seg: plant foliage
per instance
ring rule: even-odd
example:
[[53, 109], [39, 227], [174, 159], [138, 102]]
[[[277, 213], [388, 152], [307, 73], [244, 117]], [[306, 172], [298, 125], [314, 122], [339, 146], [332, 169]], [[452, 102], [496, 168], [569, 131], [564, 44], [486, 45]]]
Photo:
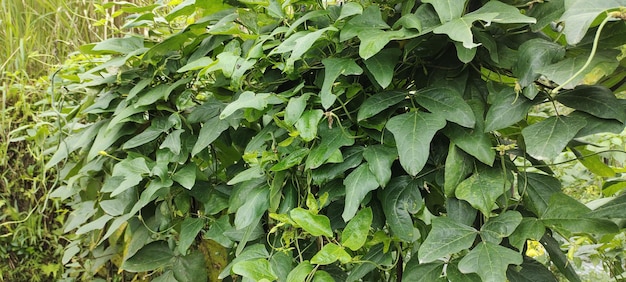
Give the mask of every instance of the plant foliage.
[[[64, 264], [74, 258], [76, 268], [95, 276], [106, 265], [130, 273], [150, 273], [156, 281], [250, 280], [255, 281], [417, 281], [557, 281], [550, 269], [525, 255], [527, 239], [542, 242], [553, 265], [572, 282], [580, 280], [555, 239], [580, 234], [599, 240], [619, 234], [625, 196], [617, 197], [595, 211], [565, 194], [546, 161], [566, 150], [584, 150], [577, 138], [600, 132], [622, 132], [626, 118], [626, 100], [616, 98], [626, 71], [620, 46], [626, 45], [624, 1], [505, 1], [458, 0], [442, 1], [349, 2], [333, 5], [309, 1], [207, 1], [185, 1], [161, 16], [159, 4], [134, 10], [138, 14], [128, 20], [127, 27], [148, 27], [153, 32], [147, 37], [133, 35], [84, 46], [82, 52], [106, 58], [76, 76], [62, 76], [69, 94], [82, 96], [81, 102], [64, 108], [64, 137], [47, 166], [58, 167], [64, 180], [52, 196], [70, 199], [73, 211], [64, 228], [76, 234], [65, 253]], [[547, 116], [528, 115], [532, 107], [543, 104], [553, 105], [555, 111]], [[600, 163], [593, 163], [616, 176], [621, 171]], [[612, 275], [620, 275], [624, 270], [615, 267]]]

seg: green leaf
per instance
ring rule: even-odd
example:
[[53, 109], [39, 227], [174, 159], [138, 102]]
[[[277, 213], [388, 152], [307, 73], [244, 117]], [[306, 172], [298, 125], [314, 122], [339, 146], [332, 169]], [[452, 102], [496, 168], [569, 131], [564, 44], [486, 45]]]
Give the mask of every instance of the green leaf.
[[370, 207], [368, 207], [359, 211], [348, 223], [344, 229], [341, 234], [341, 245], [350, 249], [356, 251], [362, 247], [366, 242], [368, 233], [372, 223], [373, 218], [372, 211]]
[[179, 155], [181, 152], [181, 146], [182, 144], [180, 135], [186, 131], [182, 129], [177, 129], [168, 134], [164, 141], [163, 141], [159, 147], [159, 149], [168, 149], [175, 155]]
[[297, 165], [301, 164], [302, 160], [309, 154], [310, 150], [307, 148], [301, 148], [297, 150], [292, 152], [281, 160], [276, 164], [269, 169], [272, 171], [282, 171], [290, 168]]
[[464, 47], [461, 42], [456, 42], [455, 40], [454, 44], [457, 51], [457, 56], [460, 61], [467, 64], [471, 62], [475, 57], [477, 52], [477, 48], [473, 48], [469, 49]]
[[318, 110], [308, 110], [304, 112], [296, 122], [295, 126], [299, 133], [299, 135], [305, 142], [311, 141], [317, 137], [317, 131], [319, 122], [322, 118], [323, 114], [322, 110], [316, 109]]
[[418, 181], [412, 181], [410, 177], [406, 176], [401, 176], [392, 179], [384, 190], [379, 190], [378, 197], [380, 198], [387, 223], [393, 234], [401, 240], [407, 242], [412, 242], [414, 238], [413, 222], [411, 214], [417, 213], [424, 205], [418, 186]]
[[342, 263], [346, 263], [351, 262], [352, 258], [344, 249], [337, 245], [333, 243], [329, 243], [324, 245], [321, 250], [316, 253], [311, 259], [311, 264], [326, 265], [331, 264], [338, 260]]
[[122, 38], [111, 38], [98, 43], [91, 49], [94, 51], [98, 51], [103, 53], [116, 54], [128, 54], [144, 47], [144, 38], [137, 36], [130, 36]]
[[453, 196], [458, 185], [472, 172], [474, 167], [473, 160], [464, 152], [460, 149], [452, 142], [451, 142], [449, 146], [448, 154], [446, 158], [445, 164], [444, 177], [444, 191], [447, 196]]
[[[405, 29], [394, 30], [390, 31], [386, 31], [375, 29], [365, 29], [359, 32], [358, 36], [361, 41], [359, 48], [359, 56], [365, 60], [369, 59], [373, 56], [377, 54], [387, 46], [390, 41], [395, 39], [399, 40], [412, 38], [420, 34], [416, 31], [412, 31]], [[398, 62], [396, 60], [394, 63]]]
[[223, 215], [217, 220], [210, 224], [209, 230], [204, 235], [204, 237], [212, 240], [227, 248], [233, 247], [234, 242], [226, 236], [224, 234], [225, 231], [233, 229], [230, 223], [228, 215]]
[[285, 110], [284, 120], [288, 125], [292, 125], [298, 121], [305, 110], [307, 105], [307, 102], [311, 94], [307, 93], [298, 97], [294, 97], [290, 98]]
[[260, 166], [256, 165], [254, 165], [247, 169], [242, 171], [236, 175], [230, 180], [225, 184], [229, 185], [233, 185], [247, 181], [263, 177], [265, 175], [264, 172]]
[[317, 270], [314, 275], [313, 278], [313, 282], [333, 282], [337, 281], [326, 271], [322, 270]]
[[493, 102], [487, 113], [485, 123], [485, 132], [489, 132], [505, 128], [514, 124], [524, 119], [533, 105], [532, 101], [523, 96], [516, 94], [514, 88], [506, 88], [497, 93]]
[[372, 74], [377, 82], [383, 89], [387, 88], [390, 84], [392, 80], [394, 73], [394, 69], [402, 52], [399, 49], [393, 48], [389, 49], [386, 49], [379, 52], [375, 55], [371, 57], [364, 61], [367, 68]]
[[181, 227], [180, 236], [178, 244], [178, 251], [182, 254], [186, 254], [187, 250], [191, 245], [194, 241], [197, 235], [204, 226], [204, 219], [187, 217], [182, 221]]
[[512, 234], [521, 222], [522, 220], [522, 216], [519, 212], [515, 211], [507, 211], [497, 216], [491, 218], [480, 228], [480, 234], [483, 241], [490, 242], [495, 244], [499, 244], [503, 238], [507, 237]]
[[563, 31], [569, 44], [574, 45], [581, 41], [581, 40], [587, 32], [587, 30], [595, 19], [604, 11], [626, 6], [626, 2], [622, 0], [613, 0], [593, 1], [591, 2], [583, 0], [565, 0], [565, 13], [561, 16], [560, 21], [565, 23]]
[[562, 59], [565, 55], [565, 48], [559, 44], [544, 39], [536, 38], [525, 42], [519, 47], [517, 64], [513, 68], [513, 74], [519, 78], [518, 82], [523, 87], [528, 86], [540, 77], [538, 70], [555, 62]]
[[426, 263], [434, 261], [446, 256], [457, 253], [470, 248], [474, 242], [478, 231], [471, 227], [463, 224], [458, 223], [451, 219], [444, 217], [438, 217], [432, 219], [432, 228], [428, 235], [420, 247], [418, 254], [419, 261], [422, 263]]
[[626, 194], [622, 192], [622, 194], [603, 205], [592, 211], [589, 215], [596, 218], [626, 218]]
[[359, 109], [357, 116], [357, 120], [361, 121], [374, 116], [379, 113], [388, 108], [397, 104], [406, 99], [408, 94], [406, 92], [396, 91], [389, 91], [375, 94], [365, 100]]
[[276, 275], [274, 273], [271, 268], [270, 264], [267, 259], [261, 258], [260, 259], [240, 261], [232, 266], [233, 273], [237, 274], [243, 277], [245, 277], [254, 281], [263, 281], [261, 280], [269, 281], [273, 281], [277, 279]]
[[605, 164], [603, 158], [599, 155], [593, 154], [595, 153], [587, 149], [583, 146], [576, 148], [570, 148], [571, 151], [578, 157], [578, 161], [582, 164], [593, 173], [599, 176], [604, 177], [616, 177], [616, 172], [612, 168]]
[[190, 155], [194, 156], [206, 148], [221, 135], [222, 132], [229, 128], [228, 122], [217, 117], [213, 117], [204, 123], [198, 134], [198, 139], [194, 146]]
[[457, 198], [467, 201], [475, 208], [481, 211], [485, 216], [489, 217], [491, 211], [495, 206], [495, 200], [504, 193], [508, 186], [508, 181], [503, 173], [501, 169], [485, 169], [475, 173], [458, 185], [455, 193]]
[[515, 230], [509, 237], [509, 243], [513, 246], [520, 250], [522, 250], [528, 239], [539, 241], [543, 236], [545, 232], [545, 227], [541, 221], [536, 218], [524, 217], [518, 227]]
[[446, 278], [451, 282], [482, 282], [481, 278], [475, 273], [462, 273], [458, 268], [458, 264], [459, 260], [458, 259], [448, 264], [446, 268]]
[[592, 218], [589, 214], [591, 210], [583, 204], [573, 198], [562, 193], [554, 193], [551, 197], [546, 210], [540, 219], [544, 224], [565, 232], [591, 232], [600, 234], [617, 232], [618, 229], [614, 222], [606, 219], [602, 219]]
[[195, 184], [196, 178], [196, 172], [197, 168], [195, 164], [193, 163], [188, 163], [183, 166], [175, 172], [172, 176], [172, 180], [176, 181], [177, 182], [182, 186], [187, 189], [192, 189]]
[[307, 276], [312, 272], [314, 268], [309, 261], [304, 261], [300, 263], [288, 274], [286, 281], [291, 282], [306, 281]]
[[446, 201], [446, 207], [447, 217], [457, 222], [464, 225], [471, 226], [474, 224], [478, 210], [472, 207], [468, 202], [458, 199], [454, 197], [449, 197]]
[[331, 26], [324, 28], [320, 29], [313, 32], [307, 31], [301, 31], [297, 33], [304, 33], [304, 35], [300, 36], [295, 41], [291, 55], [287, 60], [285, 70], [287, 72], [291, 72], [293, 68], [294, 63], [302, 57], [313, 45], [325, 32], [329, 31], [337, 31], [336, 27]]
[[445, 264], [441, 261], [426, 263], [420, 263], [417, 259], [413, 258], [407, 264], [403, 273], [403, 277], [402, 281], [411, 282], [431, 282], [438, 281], [443, 272], [444, 265]]
[[200, 58], [188, 63], [179, 69], [178, 68], [177, 72], [182, 73], [184, 72], [196, 70], [204, 68], [214, 63], [214, 60], [210, 57], [202, 57]]
[[288, 274], [292, 271], [293, 267], [292, 252], [290, 251], [279, 251], [273, 253], [270, 259], [270, 264], [272, 269], [276, 275], [278, 281], [287, 281]]
[[609, 119], [615, 119], [623, 123], [626, 123], [626, 108], [623, 106], [610, 89], [597, 85], [590, 86], [584, 85], [569, 91], [565, 91], [556, 96], [556, 100], [567, 106], [590, 114], [600, 118]]
[[249, 91], [245, 91], [241, 93], [237, 99], [225, 107], [220, 115], [220, 119], [225, 119], [236, 111], [240, 109], [249, 108], [253, 108], [259, 110], [263, 110], [268, 104], [267, 100], [270, 94], [264, 93], [256, 93]]
[[391, 170], [392, 164], [398, 156], [397, 151], [393, 148], [382, 145], [375, 145], [366, 147], [363, 151], [363, 156], [367, 162], [370, 170], [374, 175], [380, 186], [384, 188], [391, 178], [392, 172]]
[[475, 109], [475, 116], [478, 117], [474, 129], [470, 129], [462, 127], [456, 124], [449, 124], [443, 131], [444, 134], [449, 137], [452, 142], [457, 146], [470, 155], [473, 156], [481, 162], [490, 166], [492, 166], [495, 159], [496, 152], [493, 148], [489, 134], [484, 133], [482, 121], [482, 114], [476, 113], [477, 109]]
[[390, 119], [385, 127], [393, 134], [396, 141], [399, 155], [400, 163], [406, 172], [415, 177], [422, 169], [428, 160], [430, 143], [436, 132], [444, 127], [446, 123], [444, 119], [438, 115], [421, 112], [411, 112], [396, 116]]
[[[437, 34], [446, 34], [454, 41], [462, 42], [464, 47], [468, 49], [474, 48], [480, 45], [473, 42], [473, 37], [471, 29], [475, 21], [484, 21], [488, 26], [491, 22], [502, 23], [535, 23], [536, 19], [522, 15], [518, 9], [514, 7], [498, 1], [491, 1], [486, 4], [477, 10], [460, 17], [458, 17], [456, 12], [447, 16], [442, 18], [447, 21], [441, 20], [445, 23], [432, 31]], [[463, 9], [464, 6], [454, 8], [457, 9]], [[451, 3], [449, 1], [437, 1], [442, 3], [446, 2]], [[438, 9], [438, 14], [442, 17]]]
[[387, 24], [382, 18], [381, 12], [379, 7], [375, 5], [370, 5], [361, 14], [356, 16], [347, 22], [341, 30], [340, 35], [340, 42], [342, 42], [352, 38], [356, 36], [363, 31], [378, 29], [386, 29], [391, 28]]
[[439, 17], [441, 22], [444, 23], [448, 22], [454, 19], [460, 18], [464, 11], [466, 7], [467, 0], [425, 0], [421, 2], [432, 4]]
[[458, 267], [461, 272], [466, 273], [476, 273], [486, 282], [495, 282], [506, 281], [506, 270], [509, 264], [519, 265], [523, 262], [521, 254], [505, 247], [488, 242], [482, 242], [466, 255], [459, 263]]
[[452, 88], [444, 87], [437, 87], [435, 88], [425, 88], [417, 91], [415, 98], [418, 103], [432, 113], [445, 117], [449, 121], [453, 122], [465, 127], [473, 128], [475, 124], [475, 117], [471, 107], [464, 101], [460, 93], [459, 93]]
[[314, 169], [325, 163], [332, 154], [340, 148], [344, 146], [351, 146], [354, 144], [355, 140], [346, 135], [341, 128], [337, 127], [330, 128], [326, 125], [321, 124], [319, 128], [319, 134], [322, 140], [319, 145], [318, 145], [312, 149], [306, 161], [306, 169]]
[[336, 80], [340, 75], [361, 75], [363, 70], [351, 59], [345, 58], [326, 58], [322, 60], [322, 62], [325, 68], [325, 74], [323, 84], [320, 93], [321, 102], [324, 109], [328, 109], [334, 104], [336, 97], [332, 92], [332, 87]]
[[507, 273], [507, 277], [510, 282], [531, 282], [540, 281], [551, 282], [555, 282], [559, 281], [555, 276], [551, 270], [541, 263], [535, 260], [525, 258], [523, 263], [518, 267], [509, 267]]
[[330, 225], [330, 221], [327, 216], [321, 215], [316, 215], [307, 210], [297, 207], [299, 208], [292, 209], [289, 214], [292, 219], [303, 229], [307, 232], [314, 236], [321, 236], [332, 237], [333, 233]]
[[150, 271], [165, 266], [174, 256], [173, 252], [170, 249], [166, 241], [156, 241], [146, 245], [142, 248], [134, 255], [122, 263], [122, 269], [131, 272], [141, 272]]
[[192, 282], [199, 281], [197, 282], [207, 281], [207, 271], [206, 262], [203, 253], [196, 250], [187, 255], [183, 256], [176, 256], [172, 261], [172, 266], [171, 268], [176, 279], [176, 281], [183, 282]]
[[556, 117], [550, 117], [540, 122], [531, 125], [523, 129], [522, 131], [528, 154], [537, 159], [541, 160], [552, 159], [562, 152], [566, 145], [576, 136], [577, 132], [585, 126], [586, 122], [578, 117], [554, 116]]
[[344, 179], [343, 183], [346, 188], [346, 200], [342, 217], [346, 223], [353, 218], [358, 209], [361, 202], [369, 192], [374, 190], [379, 187], [379, 185], [374, 174], [370, 170], [368, 164], [364, 163], [354, 170]]
[[245, 203], [237, 209], [235, 216], [234, 224], [236, 229], [241, 229], [248, 226], [252, 224], [256, 224], [264, 213], [269, 207], [269, 190], [267, 186], [263, 185], [259, 187], [254, 189], [247, 194]]
[[266, 259], [270, 256], [264, 245], [260, 244], [256, 244], [251, 246], [247, 247], [230, 262], [221, 272], [218, 277], [219, 279], [223, 279], [229, 275], [230, 275], [232, 269], [234, 265], [240, 262], [245, 261], [252, 261], [260, 259]]
[[574, 111], [567, 116], [574, 117], [579, 117], [584, 119], [587, 123], [584, 128], [583, 128], [577, 133], [576, 138], [595, 134], [600, 133], [610, 133], [619, 134], [625, 129], [625, 124], [616, 120], [612, 119], [609, 120], [596, 117], [592, 115], [585, 113], [581, 111]]
[[339, 16], [336, 21], [346, 18], [350, 16], [362, 14], [363, 12], [363, 8], [360, 4], [353, 2], [348, 2], [341, 5], [341, 11]]
[[[105, 187], [102, 188], [101, 192], [111, 192], [111, 197], [115, 196], [136, 185], [143, 179], [143, 175], [149, 174], [150, 170], [147, 166], [145, 158], [126, 158], [113, 167], [112, 177], [107, 179], [105, 182]], [[108, 181], [115, 178], [122, 180], [122, 181], [113, 186], [106, 185]]]

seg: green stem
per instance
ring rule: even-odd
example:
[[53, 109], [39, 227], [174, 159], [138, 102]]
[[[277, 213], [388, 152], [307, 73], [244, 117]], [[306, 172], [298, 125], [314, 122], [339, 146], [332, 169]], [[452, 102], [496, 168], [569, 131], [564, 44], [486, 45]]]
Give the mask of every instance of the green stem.
[[552, 90], [551, 93], [552, 96], [557, 94], [563, 87], [570, 83], [584, 71], [591, 63], [595, 55], [598, 46], [599, 40], [602, 30], [608, 21], [613, 18], [611, 14], [608, 14], [606, 18], [602, 21], [597, 30], [594, 39], [591, 52], [587, 60], [583, 66], [572, 76], [565, 82], [560, 85]]

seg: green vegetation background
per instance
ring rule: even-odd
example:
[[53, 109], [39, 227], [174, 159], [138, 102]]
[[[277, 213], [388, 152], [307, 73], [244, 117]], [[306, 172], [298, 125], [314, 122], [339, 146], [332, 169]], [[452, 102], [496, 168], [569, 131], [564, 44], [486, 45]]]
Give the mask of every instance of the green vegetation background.
[[[61, 264], [64, 248], [67, 243], [61, 229], [68, 212], [60, 202], [49, 199], [47, 195], [55, 183], [55, 176], [46, 172], [43, 168], [49, 153], [43, 150], [48, 132], [55, 125], [41, 119], [50, 111], [52, 86], [50, 77], [71, 54], [76, 52], [79, 46], [85, 43], [98, 41], [119, 35], [123, 17], [114, 6], [94, 0], [0, 0], [0, 242], [0, 281], [47, 281], [61, 277], [64, 268]], [[585, 202], [600, 198], [603, 179], [590, 173], [579, 163], [568, 163], [558, 167], [556, 171], [566, 186], [565, 191]], [[626, 143], [625, 135], [607, 135], [593, 136], [594, 141], [611, 148], [624, 150]], [[608, 278], [601, 267], [590, 269], [584, 278], [601, 281]], [[617, 154], [608, 158], [616, 165], [625, 165], [626, 156]], [[572, 159], [573, 156], [563, 155], [560, 160]], [[133, 2], [150, 2], [146, 0], [134, 0]], [[592, 253], [585, 258], [594, 258]], [[580, 258], [582, 254], [577, 254], [572, 255]], [[582, 245], [588, 242], [576, 242]], [[581, 246], [574, 246], [577, 251]]]

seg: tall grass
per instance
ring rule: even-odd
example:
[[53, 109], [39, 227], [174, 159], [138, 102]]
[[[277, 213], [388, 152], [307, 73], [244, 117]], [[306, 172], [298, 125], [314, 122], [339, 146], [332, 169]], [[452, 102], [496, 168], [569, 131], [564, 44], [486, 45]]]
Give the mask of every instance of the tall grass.
[[[49, 281], [60, 277], [64, 267], [60, 263], [65, 243], [61, 229], [66, 214], [61, 206], [49, 207], [58, 204], [46, 198], [54, 178], [43, 169], [45, 161], [44, 143], [47, 136], [54, 127], [41, 117], [40, 113], [48, 110], [50, 81], [48, 75], [54, 72], [71, 52], [75, 51], [82, 44], [99, 41], [116, 35], [121, 22], [121, 17], [114, 17], [116, 7], [105, 9], [101, 4], [109, 0], [0, 0], [0, 213], [0, 281]], [[151, 2], [146, 0], [136, 0], [128, 2]]]

